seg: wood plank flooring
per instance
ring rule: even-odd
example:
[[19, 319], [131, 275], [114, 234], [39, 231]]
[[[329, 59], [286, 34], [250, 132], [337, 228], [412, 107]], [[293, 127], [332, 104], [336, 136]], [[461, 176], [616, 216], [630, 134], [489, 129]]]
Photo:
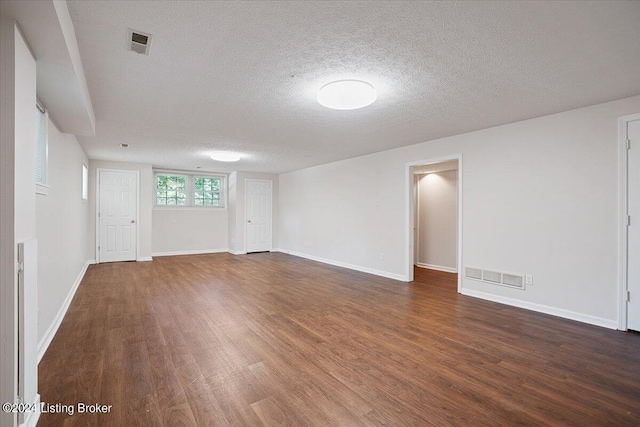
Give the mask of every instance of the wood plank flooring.
[[417, 268], [415, 282], [407, 284], [276, 253], [241, 256], [222, 254], [155, 258], [153, 262], [101, 264], [90, 267], [57, 334], [38, 368], [42, 402], [72, 404], [79, 402], [113, 405], [109, 414], [42, 414], [38, 426], [512, 426], [640, 426], [640, 334], [618, 332], [467, 297], [456, 294], [456, 275]]

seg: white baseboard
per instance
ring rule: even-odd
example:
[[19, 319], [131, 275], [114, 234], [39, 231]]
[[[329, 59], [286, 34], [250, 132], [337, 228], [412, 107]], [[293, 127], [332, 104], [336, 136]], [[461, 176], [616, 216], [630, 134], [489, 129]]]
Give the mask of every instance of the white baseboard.
[[229, 249], [228, 252], [234, 255], [242, 255], [246, 254], [246, 251], [237, 251]]
[[142, 262], [153, 261], [153, 259], [150, 255], [149, 257], [138, 257], [137, 260], [138, 262]]
[[618, 324], [617, 320], [612, 320], [549, 306], [520, 300], [510, 298], [487, 293], [480, 291], [462, 288], [460, 292], [461, 294], [508, 305], [543, 313], [576, 321], [611, 329], [618, 329]]
[[375, 275], [401, 281], [407, 282], [407, 278], [406, 275], [397, 274], [384, 271], [342, 262], [296, 252], [282, 249], [278, 249], [278, 251], [284, 253], [299, 257], [304, 258], [323, 263], [353, 270]]
[[40, 362], [57, 331], [65, 315], [76, 292], [86, 272], [89, 265], [97, 263], [95, 260], [87, 260], [75, 281], [52, 323], [49, 327], [40, 341], [37, 348], [38, 363]]
[[193, 250], [182, 251], [162, 252], [158, 252], [152, 253], [152, 257], [159, 256], [157, 257], [166, 256], [189, 255], [207, 254], [214, 253], [228, 252], [228, 249], [215, 249]]
[[423, 263], [417, 262], [416, 266], [423, 268], [434, 270], [451, 273], [457, 273], [457, 268], [453, 267], [449, 267], [430, 264]]
[[34, 401], [32, 402], [37, 410], [29, 412], [25, 412], [25, 416], [24, 421], [19, 427], [36, 427], [38, 421], [41, 413], [40, 410], [40, 394], [36, 393]]

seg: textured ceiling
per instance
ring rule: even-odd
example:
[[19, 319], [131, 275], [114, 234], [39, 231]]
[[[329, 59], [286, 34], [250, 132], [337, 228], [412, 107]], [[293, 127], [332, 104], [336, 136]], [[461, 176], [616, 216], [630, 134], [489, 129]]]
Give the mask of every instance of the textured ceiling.
[[[96, 137], [78, 138], [90, 158], [148, 163], [165, 168], [231, 171], [285, 172], [347, 158], [640, 94], [640, 2], [224, 2], [68, 1], [96, 116]], [[378, 89], [378, 100], [369, 107], [351, 111], [335, 111], [320, 106], [315, 99], [317, 90], [329, 81], [350, 78], [368, 81]], [[126, 50], [127, 27], [154, 35], [149, 57]], [[226, 149], [241, 152], [246, 157], [237, 164], [221, 164], [208, 159], [207, 153]], [[129, 143], [129, 149], [120, 148], [119, 143]]]

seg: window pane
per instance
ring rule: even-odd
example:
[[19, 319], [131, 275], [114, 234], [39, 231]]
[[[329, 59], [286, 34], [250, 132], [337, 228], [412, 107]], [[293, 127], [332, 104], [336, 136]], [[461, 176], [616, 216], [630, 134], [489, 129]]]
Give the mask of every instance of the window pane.
[[156, 188], [160, 190], [161, 189], [167, 189], [167, 176], [163, 175], [157, 175], [156, 180]]
[[156, 174], [156, 205], [186, 205], [186, 176], [174, 175]]
[[88, 198], [88, 170], [87, 166], [83, 164], [82, 167], [82, 199], [87, 200]]

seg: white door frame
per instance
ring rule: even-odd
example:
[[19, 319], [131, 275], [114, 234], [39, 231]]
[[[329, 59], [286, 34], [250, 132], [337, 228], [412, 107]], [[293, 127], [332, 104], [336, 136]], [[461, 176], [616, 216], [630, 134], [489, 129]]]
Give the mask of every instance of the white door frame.
[[263, 180], [259, 179], [245, 178], [244, 181], [244, 216], [243, 220], [244, 224], [244, 252], [246, 255], [248, 246], [247, 242], [248, 238], [247, 227], [247, 205], [248, 207], [247, 198], [248, 200], [247, 182], [250, 181], [270, 183], [271, 185], [270, 204], [270, 211], [271, 225], [269, 228], [269, 252], [273, 252], [273, 180]]
[[136, 261], [141, 261], [139, 256], [140, 246], [140, 223], [139, 219], [140, 211], [140, 171], [137, 170], [125, 169], [96, 168], [96, 184], [95, 217], [95, 245], [96, 263], [100, 264], [100, 251], [97, 249], [100, 244], [100, 220], [99, 216], [100, 194], [100, 172], [104, 171], [107, 172], [128, 172], [126, 173], [134, 172], [136, 176], [136, 226]]
[[628, 128], [628, 123], [633, 121], [640, 120], [640, 113], [619, 117], [618, 122], [618, 168], [619, 172], [618, 183], [618, 188], [619, 210], [618, 214], [619, 222], [618, 271], [619, 284], [618, 287], [618, 330], [627, 331], [627, 241], [628, 183], [628, 155], [627, 150]]
[[406, 277], [408, 282], [414, 281], [414, 237], [415, 209], [414, 182], [412, 170], [413, 167], [438, 163], [454, 160], [458, 161], [457, 193], [458, 191], [457, 216], [458, 235], [457, 238], [457, 267], [458, 273], [457, 290], [461, 293], [462, 285], [463, 266], [462, 255], [463, 229], [462, 216], [462, 207], [463, 171], [462, 154], [457, 154], [406, 163], [405, 175], [406, 225], [406, 253], [405, 257], [406, 263]]

